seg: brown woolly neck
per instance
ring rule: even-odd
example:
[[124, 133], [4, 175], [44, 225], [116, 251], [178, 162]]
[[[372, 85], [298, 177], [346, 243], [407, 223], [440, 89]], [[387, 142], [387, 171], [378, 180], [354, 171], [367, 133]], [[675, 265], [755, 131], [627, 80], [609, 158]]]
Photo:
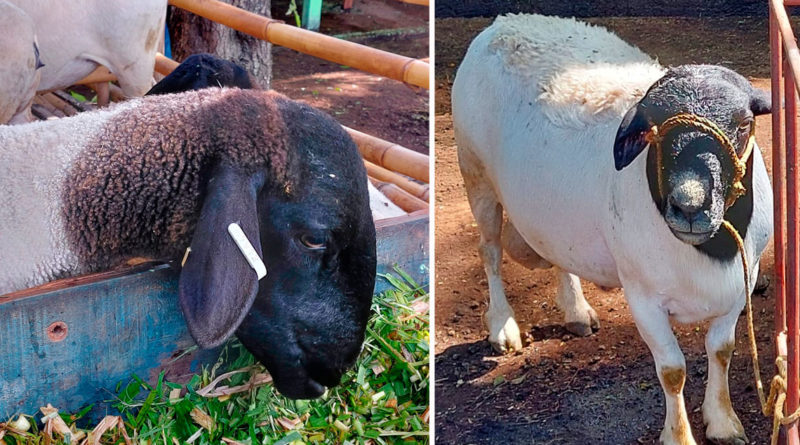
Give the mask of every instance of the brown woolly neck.
[[288, 100], [278, 93], [230, 89], [209, 89], [173, 95], [154, 96], [143, 99], [130, 111], [114, 116], [89, 141], [72, 166], [64, 185], [62, 197], [65, 229], [72, 249], [81, 259], [83, 272], [113, 265], [129, 256], [177, 257], [188, 245], [202, 204], [201, 200], [212, 166], [220, 162], [248, 170], [265, 168], [272, 186], [288, 189], [288, 180], [292, 162], [289, 155], [287, 127], [277, 104]]

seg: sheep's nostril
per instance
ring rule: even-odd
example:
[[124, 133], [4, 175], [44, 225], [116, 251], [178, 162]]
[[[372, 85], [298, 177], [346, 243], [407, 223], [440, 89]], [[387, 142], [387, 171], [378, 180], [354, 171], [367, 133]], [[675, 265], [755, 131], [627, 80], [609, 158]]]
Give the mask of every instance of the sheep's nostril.
[[700, 211], [701, 207], [693, 203], [688, 203], [684, 201], [675, 200], [672, 196], [670, 196], [669, 203], [672, 208], [672, 212], [677, 215], [683, 215], [683, 216], [689, 224], [691, 224]]
[[706, 200], [706, 190], [702, 182], [698, 180], [687, 180], [682, 182], [674, 188], [669, 197], [668, 201], [673, 211], [684, 215], [688, 222], [691, 222], [702, 208]]

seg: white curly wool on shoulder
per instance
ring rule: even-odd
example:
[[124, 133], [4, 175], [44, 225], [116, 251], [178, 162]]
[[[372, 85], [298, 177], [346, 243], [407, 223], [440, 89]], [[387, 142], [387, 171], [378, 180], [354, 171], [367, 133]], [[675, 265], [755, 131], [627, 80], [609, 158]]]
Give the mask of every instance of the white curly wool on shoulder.
[[556, 125], [577, 128], [593, 125], [613, 117], [621, 117], [647, 90], [666, 71], [655, 60], [637, 48], [627, 43], [606, 29], [573, 19], [538, 15], [514, 14], [498, 17], [492, 26], [494, 32], [489, 45], [489, 50], [499, 56], [508, 72], [529, 80], [544, 114]]

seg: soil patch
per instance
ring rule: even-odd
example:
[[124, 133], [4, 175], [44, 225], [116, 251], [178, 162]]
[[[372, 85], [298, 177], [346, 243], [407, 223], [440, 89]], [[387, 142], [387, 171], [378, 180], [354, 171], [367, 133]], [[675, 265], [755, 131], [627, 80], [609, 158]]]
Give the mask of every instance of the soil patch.
[[[273, 46], [273, 71], [272, 88], [294, 99], [303, 101], [330, 114], [344, 125], [427, 154], [429, 138], [429, 113], [428, 90], [410, 86], [398, 81], [367, 73], [312, 57], [283, 47]], [[429, 42], [427, 30], [427, 8], [386, 0], [378, 2], [356, 0], [354, 7], [349, 13], [334, 9], [324, 12], [321, 21], [321, 32], [328, 34], [349, 33], [348, 40], [382, 50], [415, 58], [427, 58], [429, 54]], [[273, 17], [290, 22], [289, 18], [282, 16], [287, 9], [280, 2], [273, 2]], [[379, 33], [359, 36], [352, 32], [383, 31]]]

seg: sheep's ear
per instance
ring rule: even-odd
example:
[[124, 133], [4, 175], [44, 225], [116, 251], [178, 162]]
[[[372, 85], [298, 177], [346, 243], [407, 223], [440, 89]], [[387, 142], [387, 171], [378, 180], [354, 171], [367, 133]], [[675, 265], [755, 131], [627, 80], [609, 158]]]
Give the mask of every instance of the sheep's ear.
[[258, 280], [256, 272], [252, 269], [229, 234], [227, 227], [232, 222], [238, 223], [258, 254], [262, 258], [256, 199], [263, 180], [223, 167], [216, 171], [209, 182], [207, 192], [192, 240], [191, 250], [181, 272], [179, 283], [179, 301], [190, 332], [199, 346], [209, 348], [220, 345], [235, 331], [252, 306], [258, 290]]
[[614, 155], [615, 167], [618, 171], [629, 165], [644, 149], [647, 145], [646, 136], [650, 130], [650, 126], [643, 110], [640, 104], [636, 104], [625, 115], [618, 129], [615, 140], [614, 149]]
[[772, 106], [770, 93], [757, 88], [752, 88], [750, 95], [750, 106], [751, 110], [755, 116], [771, 113]]

